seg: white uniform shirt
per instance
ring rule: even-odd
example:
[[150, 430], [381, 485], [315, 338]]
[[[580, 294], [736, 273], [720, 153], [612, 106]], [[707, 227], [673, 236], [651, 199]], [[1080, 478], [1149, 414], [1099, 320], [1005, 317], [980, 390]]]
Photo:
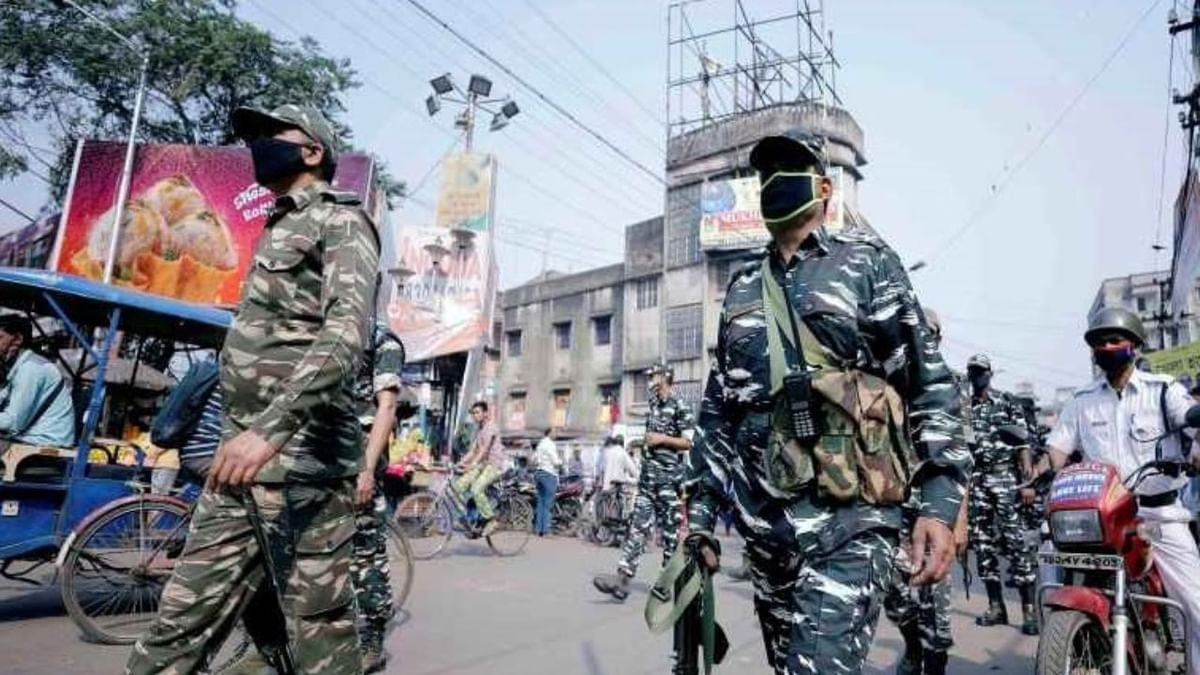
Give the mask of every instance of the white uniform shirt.
[[[1152, 374], [1135, 370], [1120, 396], [1103, 377], [1076, 391], [1063, 409], [1057, 425], [1047, 439], [1047, 445], [1068, 454], [1080, 449], [1086, 459], [1115, 466], [1122, 478], [1127, 478], [1142, 465], [1156, 458], [1156, 445], [1161, 447], [1161, 459], [1177, 459], [1182, 457], [1178, 433], [1172, 434], [1159, 443], [1143, 441], [1138, 438], [1156, 438], [1164, 434], [1164, 420], [1160, 404], [1164, 385], [1166, 389], [1166, 419], [1174, 430], [1184, 429], [1185, 415], [1194, 402], [1183, 386], [1167, 375]], [[1184, 486], [1187, 477], [1172, 479], [1166, 476], [1153, 476], [1142, 482], [1137, 492], [1146, 495], [1156, 494]]]

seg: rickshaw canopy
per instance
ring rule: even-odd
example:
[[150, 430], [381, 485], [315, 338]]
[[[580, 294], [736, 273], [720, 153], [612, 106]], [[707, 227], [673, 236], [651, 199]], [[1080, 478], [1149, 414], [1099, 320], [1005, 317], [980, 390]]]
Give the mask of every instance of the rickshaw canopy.
[[56, 316], [55, 303], [78, 325], [107, 326], [113, 308], [121, 309], [118, 329], [144, 336], [167, 339], [183, 336], [190, 343], [205, 347], [220, 348], [232, 319], [232, 313], [225, 309], [181, 301], [54, 272], [18, 268], [0, 267], [0, 307], [31, 312], [40, 316]]

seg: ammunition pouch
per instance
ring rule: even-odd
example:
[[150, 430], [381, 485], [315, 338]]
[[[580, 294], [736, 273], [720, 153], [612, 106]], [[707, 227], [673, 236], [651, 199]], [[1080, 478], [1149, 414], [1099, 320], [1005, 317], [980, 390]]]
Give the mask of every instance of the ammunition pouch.
[[875, 505], [899, 505], [907, 499], [912, 469], [916, 462], [907, 427], [903, 401], [896, 390], [880, 378], [858, 370], [825, 368], [813, 374], [813, 390], [818, 399], [815, 406], [823, 434], [813, 443], [800, 443], [788, 431], [785, 404], [781, 401], [776, 405], [765, 460], [767, 479], [779, 490], [792, 493], [815, 479], [818, 497], [837, 503], [861, 501]]

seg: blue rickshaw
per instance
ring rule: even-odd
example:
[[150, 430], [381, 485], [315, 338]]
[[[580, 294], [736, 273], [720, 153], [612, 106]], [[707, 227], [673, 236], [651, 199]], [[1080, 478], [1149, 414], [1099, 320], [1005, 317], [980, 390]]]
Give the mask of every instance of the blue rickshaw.
[[[105, 440], [100, 432], [114, 424], [111, 398], [125, 385], [133, 385], [147, 345], [162, 359], [164, 349], [174, 358], [220, 347], [232, 317], [228, 310], [188, 303], [51, 272], [0, 267], [0, 308], [35, 318], [36, 338], [52, 345], [45, 355], [58, 361], [71, 387], [77, 415], [77, 442], [73, 448], [37, 447], [6, 440], [0, 446], [0, 577], [38, 584], [32, 573], [50, 562], [57, 564], [65, 607], [87, 637], [96, 642], [131, 643], [154, 616], [160, 592], [183, 547], [191, 505], [198, 491], [194, 487], [170, 494], [150, 494], [142, 449], [127, 440]], [[137, 350], [120, 361], [133, 366], [128, 384], [113, 380], [114, 360], [121, 348]]]

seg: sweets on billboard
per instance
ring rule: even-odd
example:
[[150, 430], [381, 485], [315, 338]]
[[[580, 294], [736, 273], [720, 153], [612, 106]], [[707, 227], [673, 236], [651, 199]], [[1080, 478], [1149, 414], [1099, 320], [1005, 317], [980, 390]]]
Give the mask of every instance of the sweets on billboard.
[[[252, 161], [247, 148], [235, 147], [148, 144], [138, 145], [128, 201], [123, 212], [112, 283], [168, 297], [202, 303], [235, 304], [240, 297], [242, 283], [252, 261], [253, 251], [274, 202], [274, 194], [254, 182]], [[121, 169], [124, 144], [84, 140], [78, 149], [72, 183], [52, 268], [96, 280], [101, 280], [114, 224], [116, 179]], [[359, 154], [341, 157], [334, 184], [341, 189], [352, 189], [364, 198], [370, 175], [370, 159]]]

